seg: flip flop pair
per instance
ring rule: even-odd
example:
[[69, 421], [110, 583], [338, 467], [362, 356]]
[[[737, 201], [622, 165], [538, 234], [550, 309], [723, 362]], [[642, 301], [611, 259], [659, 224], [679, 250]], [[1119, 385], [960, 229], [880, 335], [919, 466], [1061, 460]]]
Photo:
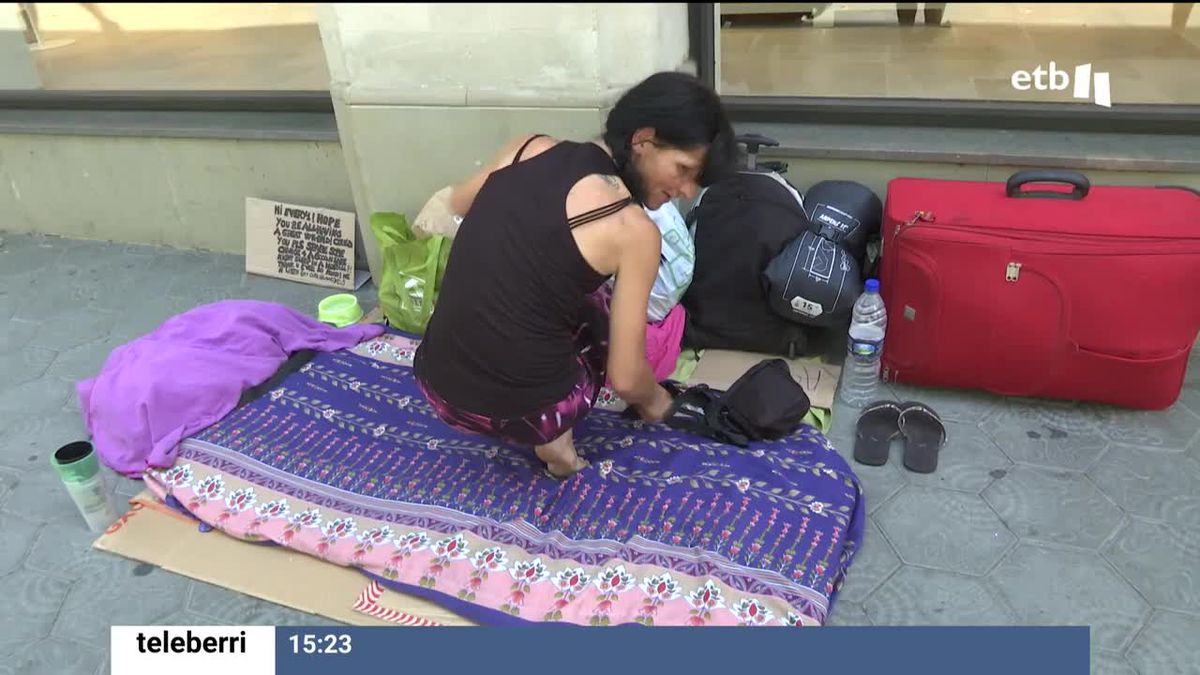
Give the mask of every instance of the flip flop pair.
[[906, 440], [904, 466], [915, 473], [931, 473], [936, 470], [939, 452], [946, 440], [946, 428], [940, 416], [931, 408], [919, 402], [878, 401], [867, 406], [861, 414], [857, 423], [854, 456], [856, 462], [872, 466], [885, 465], [889, 457], [891, 440], [902, 435]]

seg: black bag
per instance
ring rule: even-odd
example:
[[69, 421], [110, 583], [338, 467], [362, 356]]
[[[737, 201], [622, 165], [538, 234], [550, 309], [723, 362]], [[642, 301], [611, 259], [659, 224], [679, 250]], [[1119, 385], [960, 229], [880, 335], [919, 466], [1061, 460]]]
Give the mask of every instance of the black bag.
[[808, 396], [792, 376], [786, 362], [781, 359], [768, 359], [755, 365], [735, 381], [727, 391], [715, 390], [703, 384], [684, 389], [672, 383], [674, 401], [664, 420], [669, 427], [698, 434], [725, 443], [747, 447], [752, 440], [775, 440], [788, 436], [799, 427], [811, 406]]
[[817, 353], [821, 346], [814, 344], [811, 329], [784, 318], [771, 309], [763, 277], [767, 265], [791, 242], [808, 230], [809, 224], [794, 188], [777, 173], [756, 165], [709, 187], [688, 215], [687, 221], [693, 233], [695, 256], [693, 277], [681, 301], [687, 313], [682, 344], [685, 348], [737, 350], [792, 357]]

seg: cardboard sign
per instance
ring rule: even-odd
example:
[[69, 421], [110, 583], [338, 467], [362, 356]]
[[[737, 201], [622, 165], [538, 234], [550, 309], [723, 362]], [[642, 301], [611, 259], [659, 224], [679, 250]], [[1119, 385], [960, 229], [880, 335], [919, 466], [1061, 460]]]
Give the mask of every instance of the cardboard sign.
[[301, 282], [352, 290], [356, 287], [355, 262], [355, 214], [328, 209], [295, 205], [247, 197], [246, 206], [246, 272]]

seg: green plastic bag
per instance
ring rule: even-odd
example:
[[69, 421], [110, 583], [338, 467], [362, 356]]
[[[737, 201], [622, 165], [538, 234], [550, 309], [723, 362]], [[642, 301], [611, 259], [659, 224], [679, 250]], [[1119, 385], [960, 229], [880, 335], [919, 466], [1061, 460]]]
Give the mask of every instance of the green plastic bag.
[[379, 301], [390, 326], [423, 336], [433, 310], [445, 271], [452, 242], [448, 237], [438, 235], [420, 238], [413, 232], [407, 220], [401, 213], [379, 212], [370, 215], [370, 226], [380, 246], [383, 269], [379, 293]]

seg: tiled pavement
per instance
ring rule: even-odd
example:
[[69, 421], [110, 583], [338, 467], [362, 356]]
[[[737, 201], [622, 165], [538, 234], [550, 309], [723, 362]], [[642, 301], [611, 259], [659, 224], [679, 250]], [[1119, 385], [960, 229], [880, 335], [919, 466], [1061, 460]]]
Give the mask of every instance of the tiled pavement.
[[[1182, 400], [1168, 412], [1146, 413], [1092, 406], [893, 387], [896, 400], [922, 399], [949, 420], [950, 439], [935, 475], [917, 475], [903, 469], [899, 440], [885, 467], [853, 466], [866, 486], [869, 516], [867, 539], [832, 617], [832, 625], [1017, 624], [1092, 626], [1094, 673], [1160, 675], [1200, 672], [1200, 361], [1197, 349]], [[51, 450], [84, 434], [71, 385], [96, 373], [110, 351], [179, 312], [211, 300], [238, 297], [277, 301], [310, 313], [329, 290], [244, 275], [242, 257], [0, 233], [0, 549], [0, 597], [8, 600], [0, 614], [0, 674], [92, 675], [107, 672], [107, 626], [111, 623], [323, 624], [327, 621], [90, 549], [92, 539], [47, 463]], [[854, 423], [853, 412], [836, 408], [832, 440], [849, 457]], [[138, 493], [139, 482], [113, 478], [113, 490], [124, 497]], [[359, 293], [367, 307], [375, 305], [370, 287]]]

